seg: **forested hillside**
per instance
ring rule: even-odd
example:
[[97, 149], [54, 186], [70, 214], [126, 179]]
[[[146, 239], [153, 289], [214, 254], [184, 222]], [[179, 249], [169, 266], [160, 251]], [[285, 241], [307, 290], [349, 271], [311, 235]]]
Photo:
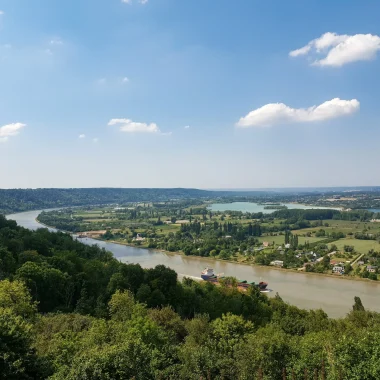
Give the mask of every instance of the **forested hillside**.
[[79, 188], [75, 189], [0, 189], [0, 213], [7, 213], [46, 208], [54, 208], [68, 206], [88, 205], [114, 203], [165, 201], [172, 199], [199, 198], [206, 198], [212, 196], [214, 192], [209, 192], [204, 190], [190, 189], [155, 189], [151, 188], [147, 189], [139, 189], [95, 188], [82, 189]]
[[232, 286], [217, 287], [209, 283], [198, 283], [189, 279], [178, 282], [176, 272], [161, 265], [151, 269], [143, 269], [138, 265], [123, 264], [114, 259], [111, 254], [95, 246], [86, 246], [61, 233], [51, 233], [46, 230], [29, 231], [0, 216], [0, 379], [95, 379], [272, 379], [380, 379], [380, 314], [365, 311], [360, 299], [355, 299], [353, 310], [345, 319], [331, 321], [322, 310], [306, 311], [284, 303], [278, 295], [271, 300], [253, 288], [243, 294]]
[[50, 188], [52, 189], [45, 188], [43, 189], [0, 189], [0, 213], [6, 214], [16, 212], [48, 208], [56, 208], [70, 206], [102, 205], [105, 204], [124, 204], [130, 202], [159, 202], [172, 200], [191, 199], [206, 199], [222, 197], [227, 201], [238, 200], [271, 199], [275, 197], [287, 198], [292, 199], [292, 196], [286, 196], [281, 193], [275, 194], [265, 191], [214, 191], [194, 189], [178, 188], [77, 188], [66, 189]]

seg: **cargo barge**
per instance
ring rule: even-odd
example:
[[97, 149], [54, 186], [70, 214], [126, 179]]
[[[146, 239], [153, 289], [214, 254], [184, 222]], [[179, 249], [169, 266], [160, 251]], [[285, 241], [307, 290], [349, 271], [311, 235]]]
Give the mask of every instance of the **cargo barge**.
[[[224, 274], [215, 274], [213, 269], [211, 268], [205, 268], [201, 273], [201, 278], [205, 281], [211, 282], [214, 283], [218, 283], [221, 279], [225, 278]], [[251, 286], [259, 288], [260, 291], [265, 291], [269, 283], [261, 281], [259, 283], [251, 282], [250, 283], [245, 280], [237, 280], [237, 287], [243, 289], [247, 289]]]

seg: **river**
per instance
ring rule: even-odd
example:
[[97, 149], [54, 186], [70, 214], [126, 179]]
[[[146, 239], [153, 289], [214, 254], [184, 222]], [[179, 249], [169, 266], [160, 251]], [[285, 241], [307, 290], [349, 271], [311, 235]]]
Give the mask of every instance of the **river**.
[[[234, 211], [240, 211], [244, 213], [247, 212], [253, 213], [257, 213], [261, 212], [265, 214], [273, 213], [277, 209], [264, 208], [271, 205], [265, 204], [260, 204], [252, 202], [232, 202], [230, 203], [214, 203], [209, 205], [208, 209], [215, 212]], [[318, 206], [306, 205], [295, 203], [279, 203], [278, 206], [284, 206], [290, 209], [304, 209], [302, 210], [311, 209], [330, 209], [341, 210], [341, 208], [326, 207]]]
[[[201, 270], [207, 266], [214, 268], [216, 273], [221, 273], [250, 281], [266, 280], [269, 284], [269, 288], [273, 290], [270, 296], [278, 292], [285, 301], [302, 308], [311, 309], [321, 308], [331, 317], [343, 317], [350, 311], [355, 296], [359, 296], [366, 308], [380, 312], [380, 284], [362, 281], [347, 280], [325, 276], [321, 276], [282, 270], [277, 270], [266, 267], [252, 266], [191, 257], [132, 247], [85, 238], [80, 240], [86, 244], [96, 244], [112, 252], [116, 258], [123, 262], [138, 263], [145, 268], [151, 268], [159, 264], [165, 265], [173, 269], [178, 273], [179, 277], [188, 276], [199, 278]], [[35, 229], [43, 227], [35, 219], [41, 211], [31, 211], [6, 216], [10, 219], [15, 220], [19, 225], [29, 229]]]

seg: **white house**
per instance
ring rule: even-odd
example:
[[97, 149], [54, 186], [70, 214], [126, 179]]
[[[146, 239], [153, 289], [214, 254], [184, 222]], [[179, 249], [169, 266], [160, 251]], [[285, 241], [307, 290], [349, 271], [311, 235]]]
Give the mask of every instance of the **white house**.
[[332, 270], [334, 272], [332, 273], [344, 274], [344, 268], [340, 266], [334, 266]]
[[376, 273], [377, 269], [377, 268], [378, 267], [369, 265], [368, 267], [367, 265], [367, 271], [371, 273]]
[[276, 261], [273, 261], [269, 264], [271, 265], [281, 267], [283, 267], [284, 262], [279, 260], [274, 260]]

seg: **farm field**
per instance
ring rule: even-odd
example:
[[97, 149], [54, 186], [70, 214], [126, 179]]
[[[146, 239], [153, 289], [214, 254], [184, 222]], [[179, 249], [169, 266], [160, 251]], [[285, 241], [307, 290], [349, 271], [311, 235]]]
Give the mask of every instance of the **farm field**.
[[320, 229], [326, 230], [326, 233], [341, 232], [345, 234], [352, 233], [361, 232], [365, 229], [369, 230], [372, 233], [380, 233], [380, 223], [362, 222], [351, 221], [337, 220], [329, 220], [326, 222], [330, 225], [327, 227], [323, 226], [319, 227], [315, 227], [298, 230], [293, 230], [292, 233], [294, 234], [303, 235], [309, 232], [314, 233]]
[[[280, 245], [285, 243], [285, 236], [283, 235], [278, 235], [276, 236], [263, 236], [258, 238], [259, 242], [263, 242], [265, 241], [271, 243], [275, 242], [275, 245]], [[312, 237], [307, 237], [299, 236], [299, 244], [304, 244], [307, 242], [312, 243], [320, 241], [325, 239], [326, 238]]]
[[375, 251], [380, 251], [380, 243], [374, 240], [362, 240], [346, 238], [345, 239], [341, 239], [337, 240], [330, 244], [328, 245], [330, 246], [333, 244], [337, 246], [339, 251], [343, 251], [345, 245], [353, 246], [357, 252], [365, 254], [369, 252], [368, 251], [372, 249]]

